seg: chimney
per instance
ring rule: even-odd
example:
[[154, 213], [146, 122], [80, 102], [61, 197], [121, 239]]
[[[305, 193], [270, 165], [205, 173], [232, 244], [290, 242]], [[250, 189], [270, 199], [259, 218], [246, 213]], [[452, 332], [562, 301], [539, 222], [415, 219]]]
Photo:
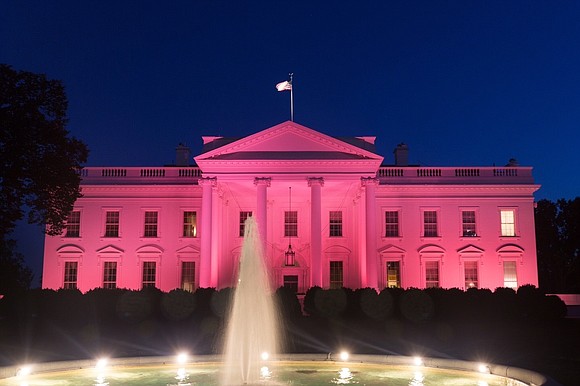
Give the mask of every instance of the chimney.
[[398, 166], [408, 166], [408, 146], [404, 143], [399, 143], [393, 152], [395, 157], [395, 165]]
[[519, 166], [519, 162], [515, 158], [511, 158], [510, 160], [509, 158], [508, 164], [504, 165], [507, 167], [515, 167]]
[[189, 160], [190, 158], [190, 148], [184, 144], [180, 143], [176, 148], [176, 166], [189, 166], [190, 164]]

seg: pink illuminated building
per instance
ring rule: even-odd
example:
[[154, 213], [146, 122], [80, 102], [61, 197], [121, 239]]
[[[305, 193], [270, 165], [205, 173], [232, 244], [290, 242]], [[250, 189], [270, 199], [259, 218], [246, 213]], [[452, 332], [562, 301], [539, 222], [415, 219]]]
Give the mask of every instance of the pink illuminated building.
[[161, 167], [88, 167], [82, 170], [82, 197], [76, 203], [63, 236], [45, 238], [43, 288], [77, 288], [84, 292], [97, 287], [138, 289], [152, 285], [166, 292], [176, 288], [194, 290], [199, 287], [234, 287], [243, 236], [244, 220], [249, 216], [256, 217], [264, 242], [265, 257], [275, 286], [287, 286], [302, 294], [313, 285], [325, 288], [400, 287], [491, 288], [538, 284], [534, 222], [534, 192], [540, 187], [534, 183], [531, 167], [521, 167], [514, 163], [504, 167], [426, 167], [408, 165], [408, 148], [402, 144], [395, 149], [393, 162], [386, 162], [376, 151], [373, 137], [335, 138], [289, 121], [242, 138], [203, 137], [203, 152], [192, 160], [185, 146], [178, 147], [176, 165]]

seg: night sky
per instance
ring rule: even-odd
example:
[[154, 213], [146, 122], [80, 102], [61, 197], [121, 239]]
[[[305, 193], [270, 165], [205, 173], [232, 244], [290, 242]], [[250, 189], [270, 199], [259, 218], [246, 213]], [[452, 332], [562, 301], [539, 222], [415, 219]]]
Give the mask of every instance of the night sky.
[[481, 166], [504, 165], [513, 157], [523, 166], [533, 166], [536, 182], [542, 185], [535, 198], [570, 199], [580, 195], [580, 162], [577, 158], [580, 141], [580, 1], [484, 0], [426, 1], [240, 1], [199, 0], [177, 1], [51, 1], [3, 0], [0, 12], [0, 61], [17, 69], [41, 73], [64, 82], [69, 100], [69, 129], [72, 135], [84, 141], [90, 149], [89, 166], [154, 166], [174, 163], [176, 145], [186, 142], [196, 155], [201, 149], [201, 135], [245, 136], [290, 119], [289, 92], [278, 93], [273, 87], [294, 72], [295, 122], [333, 136], [377, 135], [377, 151], [391, 164], [393, 148], [402, 141], [410, 146], [410, 162], [427, 166]]

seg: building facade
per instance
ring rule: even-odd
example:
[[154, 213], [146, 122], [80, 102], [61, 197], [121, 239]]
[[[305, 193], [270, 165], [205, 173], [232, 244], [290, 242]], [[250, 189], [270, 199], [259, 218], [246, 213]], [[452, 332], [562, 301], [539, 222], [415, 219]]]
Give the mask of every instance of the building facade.
[[395, 150], [395, 163], [387, 166], [376, 152], [373, 137], [335, 138], [289, 121], [242, 138], [203, 137], [204, 148], [191, 167], [186, 147], [178, 146], [176, 165], [161, 167], [88, 167], [82, 170], [82, 197], [76, 202], [63, 235], [45, 238], [43, 288], [77, 288], [84, 292], [97, 287], [138, 289], [152, 285], [166, 292], [176, 288], [194, 290], [199, 287], [234, 287], [243, 238], [244, 221], [249, 215], [256, 218], [263, 241], [265, 257], [274, 287], [287, 286], [302, 294], [313, 285], [325, 288], [400, 287], [491, 288], [538, 284], [534, 221], [534, 192], [540, 187], [533, 182], [532, 168], [512, 164], [505, 167], [425, 167], [408, 165], [406, 145], [400, 144]]

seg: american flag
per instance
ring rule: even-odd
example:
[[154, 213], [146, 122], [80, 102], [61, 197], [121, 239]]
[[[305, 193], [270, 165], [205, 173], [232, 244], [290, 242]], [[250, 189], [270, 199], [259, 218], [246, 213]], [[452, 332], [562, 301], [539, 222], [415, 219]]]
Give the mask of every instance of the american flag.
[[281, 91], [292, 90], [292, 83], [288, 81], [285, 81], [278, 83], [276, 86], [277, 91]]

